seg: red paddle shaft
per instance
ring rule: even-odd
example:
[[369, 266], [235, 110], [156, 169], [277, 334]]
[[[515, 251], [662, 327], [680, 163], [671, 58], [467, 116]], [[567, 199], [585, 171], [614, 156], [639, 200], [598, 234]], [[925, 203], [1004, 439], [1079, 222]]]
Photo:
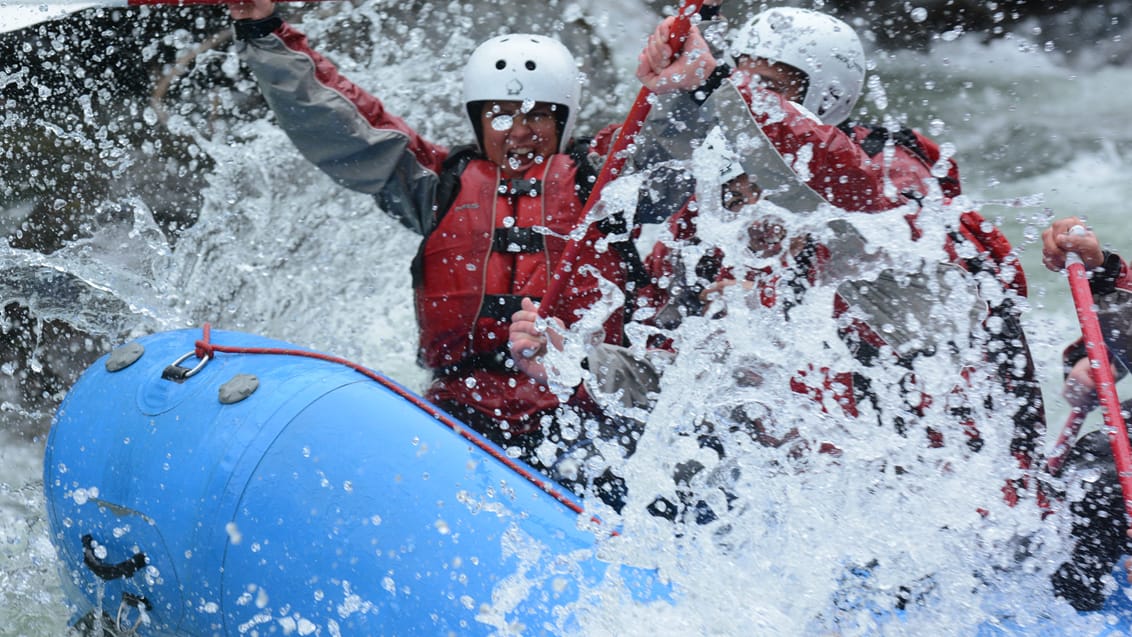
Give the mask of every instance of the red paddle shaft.
[[1058, 476], [1071, 451], [1075, 439], [1085, 419], [1085, 414], [1079, 408], [1074, 408], [1071, 412], [1053, 449], [1046, 460], [1047, 471], [1054, 476]]
[[[589, 213], [600, 198], [603, 187], [620, 173], [627, 159], [626, 149], [635, 139], [651, 109], [650, 97], [651, 91], [643, 86], [637, 96], [605, 162], [601, 169], [583, 209], [581, 223], [586, 225]], [[544, 318], [562, 292], [566, 282], [574, 270], [581, 246], [585, 238], [584, 234], [568, 241], [540, 304], [539, 315]], [[692, 25], [691, 18], [698, 12], [704, 0], [685, 0], [678, 13], [670, 31], [670, 41], [677, 44], [685, 39]]]
[[[1116, 466], [1128, 519], [1132, 521], [1132, 453], [1125, 421], [1121, 413], [1120, 402], [1115, 389], [1115, 382], [1110, 361], [1094, 306], [1085, 268], [1079, 256], [1071, 252], [1067, 257], [1070, 287], [1081, 327], [1087, 354], [1090, 362], [1091, 375], [1095, 384]], [[1075, 233], [1085, 232], [1076, 225], [1070, 232]]]

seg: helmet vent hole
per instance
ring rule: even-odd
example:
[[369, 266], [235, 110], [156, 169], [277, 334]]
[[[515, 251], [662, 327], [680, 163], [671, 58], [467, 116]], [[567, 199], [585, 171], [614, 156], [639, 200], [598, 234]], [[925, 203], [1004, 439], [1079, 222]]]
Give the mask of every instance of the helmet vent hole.
[[535, 70], [537, 66], [535, 62], [531, 60], [528, 60], [525, 65], [526, 69], [529, 71], [533, 71]]
[[496, 61], [495, 66], [497, 70], [502, 70], [506, 68], [507, 64], [506, 60], [500, 59]]

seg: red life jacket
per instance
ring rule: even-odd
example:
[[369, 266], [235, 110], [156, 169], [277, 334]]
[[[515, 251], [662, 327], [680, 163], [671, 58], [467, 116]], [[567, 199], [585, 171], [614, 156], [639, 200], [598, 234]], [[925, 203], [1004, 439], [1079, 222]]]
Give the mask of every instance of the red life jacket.
[[[433, 231], [423, 240], [415, 284], [415, 302], [420, 333], [419, 360], [437, 374], [427, 393], [430, 400], [455, 402], [473, 407], [484, 414], [532, 429], [539, 425], [529, 417], [558, 406], [557, 398], [545, 387], [512, 368], [507, 351], [509, 319], [523, 297], [539, 300], [566, 247], [563, 237], [576, 228], [584, 204], [575, 191], [577, 164], [567, 155], [553, 155], [546, 163], [531, 168], [522, 178], [502, 182], [500, 168], [484, 158], [471, 159], [462, 170], [458, 194]], [[568, 326], [578, 319], [576, 312], [590, 306], [601, 297], [597, 279], [588, 274], [574, 274], [548, 315], [561, 318]], [[584, 262], [596, 267], [605, 279], [623, 287], [627, 279], [621, 258], [615, 250], [593, 251]], [[606, 322], [606, 341], [620, 344], [622, 335], [622, 314], [618, 311]], [[589, 234], [584, 249], [591, 248], [596, 234]], [[547, 228], [552, 234], [539, 233], [535, 228]], [[523, 428], [513, 428], [511, 433], [523, 433]]]

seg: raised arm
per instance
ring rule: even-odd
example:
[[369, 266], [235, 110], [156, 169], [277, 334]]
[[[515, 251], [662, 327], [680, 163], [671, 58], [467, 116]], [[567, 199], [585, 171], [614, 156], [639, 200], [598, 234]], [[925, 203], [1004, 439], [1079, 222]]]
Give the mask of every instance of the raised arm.
[[[808, 185], [832, 204], [850, 211], [877, 211], [890, 209], [906, 203], [900, 196], [885, 197], [885, 166], [870, 157], [853, 138], [835, 125], [823, 123], [810, 112], [778, 93], [760, 86], [738, 80], [736, 86], [754, 121], [787, 162]], [[664, 21], [650, 37], [639, 57], [638, 80], [658, 94], [685, 94], [686, 105], [678, 102], [671, 108], [676, 117], [684, 120], [705, 119], [705, 114], [696, 112], [696, 108], [712, 109], [711, 96], [720, 86], [728, 69], [716, 61], [709, 47], [694, 27], [677, 56], [670, 59], [671, 50], [667, 35], [668, 21]]]
[[437, 175], [448, 152], [446, 147], [424, 140], [400, 118], [389, 113], [382, 102], [342, 76], [334, 65], [311, 48], [306, 36], [277, 16], [271, 0], [259, 0], [229, 5], [236, 22], [237, 50], [254, 74], [261, 91], [283, 129], [305, 158], [345, 187], [377, 196], [382, 208], [419, 233], [427, 230], [430, 223]]

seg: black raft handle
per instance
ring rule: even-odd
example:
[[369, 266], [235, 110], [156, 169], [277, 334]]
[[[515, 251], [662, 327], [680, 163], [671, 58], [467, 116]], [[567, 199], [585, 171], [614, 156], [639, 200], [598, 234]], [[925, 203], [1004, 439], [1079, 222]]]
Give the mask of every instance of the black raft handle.
[[96, 556], [93, 544], [93, 537], [89, 534], [85, 534], [82, 538], [84, 564], [97, 576], [102, 579], [108, 581], [120, 578], [129, 578], [136, 572], [146, 566], [147, 559], [144, 553], [137, 553], [125, 561], [115, 564], [108, 564]]

